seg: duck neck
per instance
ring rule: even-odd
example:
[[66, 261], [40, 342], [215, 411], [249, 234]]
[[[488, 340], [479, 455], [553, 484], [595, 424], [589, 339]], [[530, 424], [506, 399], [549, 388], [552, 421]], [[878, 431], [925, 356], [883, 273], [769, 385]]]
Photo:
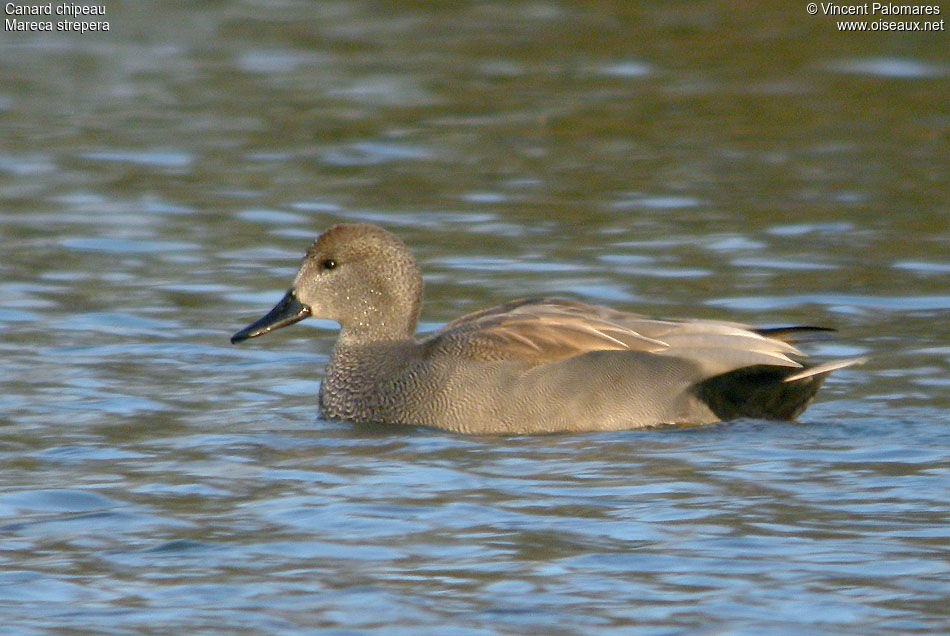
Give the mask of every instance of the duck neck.
[[341, 337], [337, 341], [330, 358], [320, 390], [320, 402], [322, 411], [326, 417], [367, 421], [387, 421], [386, 405], [379, 402], [386, 393], [380, 391], [381, 384], [391, 381], [407, 365], [411, 365], [418, 354], [412, 339], [392, 340], [379, 340], [371, 342], [350, 342]]
[[379, 315], [373, 308], [369, 308], [366, 312], [362, 312], [360, 316], [341, 325], [341, 330], [338, 337], [337, 348], [361, 347], [373, 345], [407, 341], [412, 339], [416, 326], [416, 317], [414, 313], [410, 316]]

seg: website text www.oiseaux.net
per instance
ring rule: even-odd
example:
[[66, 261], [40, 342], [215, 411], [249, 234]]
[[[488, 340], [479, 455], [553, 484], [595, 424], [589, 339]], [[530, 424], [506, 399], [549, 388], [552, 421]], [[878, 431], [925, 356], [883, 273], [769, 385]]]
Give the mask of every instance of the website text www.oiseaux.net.
[[[854, 18], [863, 17], [872, 19], [859, 20], [851, 19], [835, 21], [838, 31], [872, 32], [887, 31], [909, 31], [928, 32], [945, 31], [945, 19], [935, 19], [941, 14], [940, 5], [903, 5], [877, 2], [852, 4], [836, 2], [811, 2], [806, 5], [806, 10], [809, 14], [814, 15]], [[894, 19], [899, 17], [904, 19]]]

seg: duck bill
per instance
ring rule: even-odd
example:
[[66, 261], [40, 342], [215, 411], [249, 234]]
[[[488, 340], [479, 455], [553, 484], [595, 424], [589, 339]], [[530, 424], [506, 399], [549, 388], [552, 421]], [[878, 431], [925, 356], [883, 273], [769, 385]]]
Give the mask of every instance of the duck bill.
[[229, 341], [234, 344], [262, 335], [297, 322], [311, 315], [311, 309], [298, 301], [293, 290], [289, 290], [283, 298], [267, 315], [233, 335]]

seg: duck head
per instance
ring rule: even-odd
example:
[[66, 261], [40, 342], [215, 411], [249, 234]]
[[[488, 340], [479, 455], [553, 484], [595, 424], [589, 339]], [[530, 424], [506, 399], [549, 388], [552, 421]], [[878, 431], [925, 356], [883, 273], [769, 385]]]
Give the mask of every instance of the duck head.
[[291, 288], [267, 315], [231, 336], [231, 342], [236, 343], [262, 335], [312, 316], [341, 324], [340, 340], [357, 343], [408, 338], [415, 332], [422, 296], [422, 278], [418, 266], [405, 244], [394, 235], [376, 226], [364, 224], [342, 224], [327, 230], [308, 249]]

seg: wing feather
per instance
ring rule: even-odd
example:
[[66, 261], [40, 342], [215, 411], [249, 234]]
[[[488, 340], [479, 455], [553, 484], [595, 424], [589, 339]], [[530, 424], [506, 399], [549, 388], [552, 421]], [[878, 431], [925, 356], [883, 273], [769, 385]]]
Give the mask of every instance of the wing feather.
[[751, 328], [738, 323], [704, 320], [655, 320], [640, 315], [569, 301], [550, 299], [522, 299], [460, 317], [424, 340], [428, 346], [459, 356], [476, 360], [514, 360], [539, 364], [572, 358], [592, 351], [613, 350], [631, 350], [685, 358], [700, 362], [700, 366], [727, 370], [758, 364], [794, 367], [802, 366], [792, 358], [802, 356], [800, 351], [787, 342], [758, 333]]

